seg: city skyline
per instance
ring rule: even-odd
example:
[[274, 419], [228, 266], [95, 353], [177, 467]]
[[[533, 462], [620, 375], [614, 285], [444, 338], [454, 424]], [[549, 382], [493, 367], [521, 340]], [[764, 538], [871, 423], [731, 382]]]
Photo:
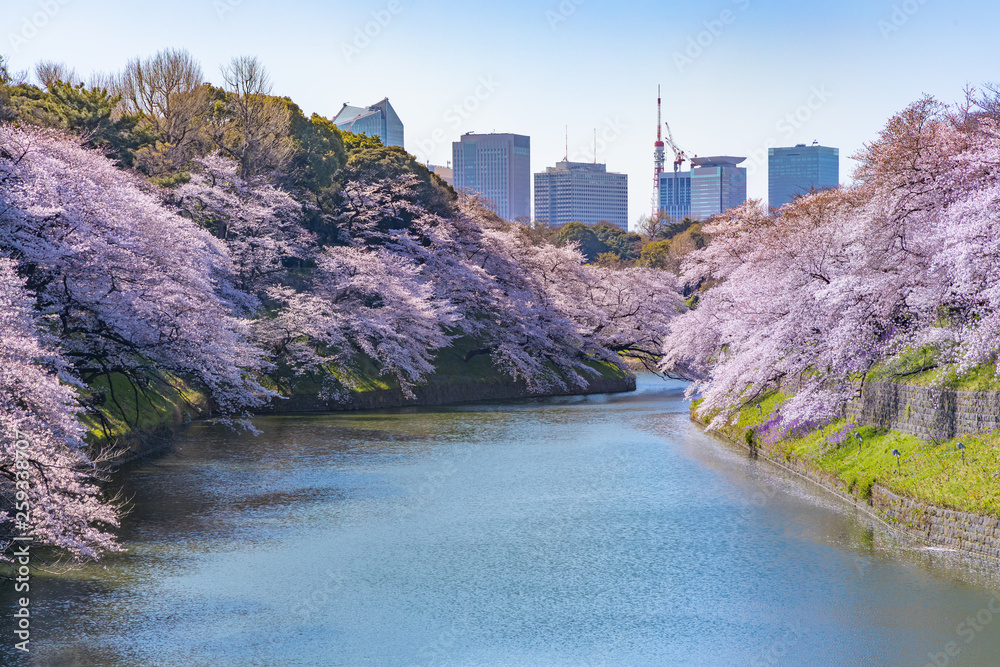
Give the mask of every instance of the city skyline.
[[[99, 13], [86, 5], [54, 0], [48, 12], [37, 1], [14, 0], [8, 4], [0, 49], [15, 70], [28, 70], [39, 60], [65, 61], [82, 76], [120, 70], [129, 59], [170, 47], [188, 49], [203, 65], [207, 80], [220, 84], [219, 66], [235, 55], [256, 54], [272, 74], [275, 94], [291, 97], [305, 112], [333, 118], [344, 103], [361, 106], [388, 96], [407, 127], [406, 148], [422, 162], [445, 164], [453, 142], [464, 132], [515, 132], [533, 137], [536, 170], [564, 156], [565, 126], [569, 125], [569, 160], [593, 161], [594, 128], [598, 139], [597, 160], [631, 176], [630, 223], [650, 210], [652, 201], [652, 149], [656, 128], [656, 86], [663, 84], [663, 114], [680, 146], [691, 155], [739, 154], [748, 156], [748, 197], [767, 200], [767, 148], [814, 142], [841, 147], [841, 182], [848, 182], [855, 165], [850, 156], [875, 139], [889, 117], [928, 92], [947, 104], [961, 100], [965, 84], [981, 84], [996, 78], [1000, 57], [990, 45], [989, 27], [1000, 17], [1000, 8], [988, 3], [860, 2], [802, 6], [792, 2], [755, 3], [745, 0], [697, 5], [636, 2], [623, 6], [598, 1], [535, 3], [516, 1], [473, 11], [452, 0], [413, 4], [401, 0], [333, 4], [296, 0], [273, 12], [248, 0], [182, 0], [143, 18], [124, 0], [102, 1]], [[567, 57], [574, 63], [554, 76], [548, 62]], [[928, 48], [928, 43], [963, 43], [962, 51]], [[90, 43], [85, 34], [116, 34], [116, 39]], [[636, 39], [639, 20], [642, 31], [656, 39]], [[523, 47], [512, 49], [511, 33]]]

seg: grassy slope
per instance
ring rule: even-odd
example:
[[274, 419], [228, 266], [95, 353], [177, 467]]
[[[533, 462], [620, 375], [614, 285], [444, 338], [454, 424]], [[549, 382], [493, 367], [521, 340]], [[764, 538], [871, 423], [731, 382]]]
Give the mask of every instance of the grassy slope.
[[[784, 440], [771, 445], [759, 443], [760, 447], [775, 457], [802, 463], [836, 476], [859, 498], [867, 498], [874, 482], [902, 495], [935, 505], [980, 514], [1000, 516], [1000, 432], [961, 437], [966, 449], [965, 463], [956, 447], [958, 440], [927, 442], [913, 436], [856, 425], [840, 420], [802, 437]], [[763, 410], [758, 411], [756, 404], [743, 409], [736, 424], [727, 428], [724, 435], [736, 441], [745, 442], [747, 432], [768, 419], [771, 414], [787, 397], [774, 392], [760, 401]], [[860, 433], [863, 439], [860, 450], [854, 433]], [[898, 470], [893, 448], [901, 453]], [[832, 442], [838, 433], [842, 434], [843, 442]]]
[[867, 381], [890, 381], [909, 385], [925, 387], [933, 386], [939, 388], [960, 391], [1000, 391], [1000, 378], [997, 374], [997, 365], [993, 363], [985, 363], [960, 372], [956, 364], [938, 364], [938, 353], [933, 348], [925, 347], [916, 349], [909, 349], [896, 356], [877, 365], [868, 374]]
[[[87, 442], [97, 447], [116, 443], [128, 445], [137, 431], [144, 434], [162, 433], [209, 412], [210, 401], [207, 395], [175, 376], [168, 374], [147, 376], [148, 386], [142, 389], [135, 387], [122, 376], [112, 373], [110, 383], [107, 377], [101, 376], [89, 388], [84, 397], [85, 401], [104, 396], [103, 405], [98, 413], [88, 413], [83, 420], [88, 429]], [[435, 362], [437, 370], [428, 380], [428, 384], [486, 385], [491, 386], [510, 383], [510, 378], [495, 368], [488, 355], [478, 355], [467, 361], [463, 360], [464, 351], [472, 346], [462, 346], [458, 340], [457, 345], [442, 350]], [[380, 375], [374, 362], [365, 358], [351, 379], [357, 393], [398, 389], [399, 385], [395, 378]], [[320, 392], [322, 378], [306, 376], [284, 385], [281, 390], [285, 395], [314, 396]], [[591, 365], [598, 373], [597, 378], [625, 378], [626, 374], [611, 364], [594, 361]]]
[[[487, 354], [476, 355], [466, 361], [463, 355], [476, 346], [470, 341], [459, 339], [451, 346], [440, 350], [434, 360], [436, 370], [425, 382], [429, 385], [498, 385], [512, 382], [510, 377], [495, 367]], [[357, 371], [348, 378], [355, 388], [354, 393], [363, 393], [371, 391], [398, 389], [400, 385], [394, 377], [380, 374], [379, 367], [371, 360], [366, 358], [361, 360]], [[319, 394], [323, 379], [314, 375], [290, 379], [286, 378], [282, 383], [281, 394], [299, 396], [313, 396]], [[594, 361], [589, 364], [597, 373], [595, 379], [623, 378], [627, 375], [614, 365], [603, 362]]]
[[[456, 344], [441, 351], [435, 362], [437, 369], [436, 373], [428, 379], [428, 383], [495, 384], [510, 382], [509, 376], [496, 369], [488, 355], [478, 355], [467, 361], [463, 360], [464, 350], [471, 346], [462, 344], [462, 341], [456, 341]], [[593, 379], [625, 378], [626, 374], [614, 365], [604, 362], [593, 361], [588, 364], [598, 373]]]
[[159, 375], [151, 373], [145, 376], [148, 383], [145, 387], [136, 387], [120, 374], [113, 373], [109, 376], [100, 376], [89, 387], [83, 400], [92, 400], [103, 395], [103, 404], [98, 412], [88, 412], [82, 420], [88, 431], [87, 442], [93, 445], [106, 445], [130, 439], [136, 432], [155, 434], [207, 413], [209, 405], [208, 397], [176, 376], [166, 373]]

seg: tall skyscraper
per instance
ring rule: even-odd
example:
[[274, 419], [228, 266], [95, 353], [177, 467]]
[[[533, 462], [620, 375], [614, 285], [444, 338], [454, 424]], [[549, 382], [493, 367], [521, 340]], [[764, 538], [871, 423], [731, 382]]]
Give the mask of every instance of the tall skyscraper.
[[354, 107], [345, 103], [340, 111], [333, 120], [334, 125], [345, 131], [379, 137], [385, 146], [404, 146], [404, 128], [400, 119], [389, 102], [387, 97], [381, 101], [368, 107]]
[[717, 156], [691, 158], [691, 218], [703, 220], [745, 203], [747, 195], [747, 169], [736, 166], [747, 158], [742, 157]]
[[479, 134], [465, 133], [458, 142], [453, 142], [453, 170], [454, 186], [457, 190], [477, 193], [493, 203], [498, 215], [507, 220], [530, 219], [530, 191], [531, 183], [530, 160], [530, 140], [528, 136], [506, 133]]
[[837, 187], [839, 183], [839, 149], [821, 146], [815, 143], [811, 145], [799, 144], [793, 147], [781, 148], [770, 148], [768, 152], [768, 184], [769, 206], [779, 208], [798, 196], [817, 190]]
[[663, 172], [659, 174], [659, 211], [676, 221], [691, 217], [691, 172]]
[[553, 226], [561, 226], [570, 222], [580, 222], [590, 225], [607, 222], [627, 231], [628, 227], [627, 184], [627, 175], [607, 171], [605, 164], [562, 161], [540, 173], [534, 174], [534, 202], [535, 220]]

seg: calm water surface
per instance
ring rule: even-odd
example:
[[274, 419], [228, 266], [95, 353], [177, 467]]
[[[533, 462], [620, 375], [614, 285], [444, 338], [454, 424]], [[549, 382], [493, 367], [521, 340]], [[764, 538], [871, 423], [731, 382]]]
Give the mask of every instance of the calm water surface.
[[356, 414], [270, 417], [255, 420], [263, 435], [253, 437], [210, 424], [193, 424], [170, 455], [128, 472], [122, 481], [134, 507], [121, 532], [129, 553], [83, 571], [34, 582], [31, 664], [128, 666], [385, 665], [1000, 665], [1000, 613], [996, 567], [963, 560], [952, 554], [899, 542], [820, 491], [780, 474], [705, 434], [689, 422], [681, 385], [644, 376], [635, 394]]

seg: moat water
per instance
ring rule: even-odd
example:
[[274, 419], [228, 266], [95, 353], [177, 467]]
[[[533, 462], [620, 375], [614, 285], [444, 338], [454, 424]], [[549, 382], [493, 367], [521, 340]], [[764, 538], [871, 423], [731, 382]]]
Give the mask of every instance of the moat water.
[[[16, 660], [12, 634], [2, 643], [2, 664], [138, 666], [378, 665], [1000, 665], [1000, 585], [995, 566], [901, 541], [813, 486], [785, 475], [706, 434], [688, 419], [682, 384], [641, 375], [636, 393], [481, 405], [255, 419], [259, 437], [207, 423], [193, 424], [170, 454], [127, 471], [120, 479], [132, 509], [120, 532], [128, 551], [97, 566], [32, 581], [31, 654]], [[14, 597], [7, 583], [3, 601], [9, 610]]]

